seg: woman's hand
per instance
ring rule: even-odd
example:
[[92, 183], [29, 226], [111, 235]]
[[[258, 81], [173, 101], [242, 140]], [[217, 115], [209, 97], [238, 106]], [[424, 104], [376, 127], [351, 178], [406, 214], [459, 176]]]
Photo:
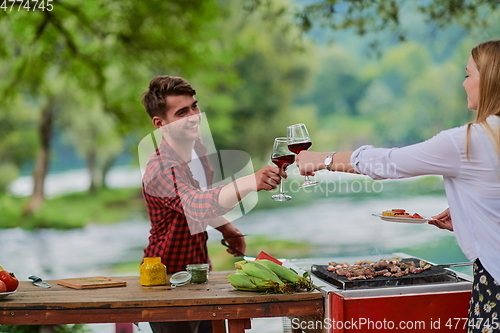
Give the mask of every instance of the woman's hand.
[[327, 157], [329, 153], [321, 152], [305, 151], [301, 151], [296, 157], [295, 161], [301, 175], [308, 176], [314, 176], [314, 172], [320, 170], [327, 168], [324, 163], [325, 158]]
[[432, 224], [441, 229], [445, 229], [451, 231], [453, 231], [453, 226], [451, 216], [449, 212], [449, 208], [446, 209], [446, 210], [441, 213], [437, 215], [432, 217], [434, 220], [429, 221], [428, 224]]

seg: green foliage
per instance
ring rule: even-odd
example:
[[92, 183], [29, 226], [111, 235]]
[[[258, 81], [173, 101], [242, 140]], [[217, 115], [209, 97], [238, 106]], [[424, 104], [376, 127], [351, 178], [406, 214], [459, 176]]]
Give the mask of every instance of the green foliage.
[[12, 163], [6, 162], [8, 163], [0, 164], [0, 193], [6, 192], [5, 191], [12, 181], [12, 179], [16, 179], [19, 175], [19, 171], [17, 166], [16, 166]]
[[[11, 181], [19, 176], [20, 169], [24, 163], [31, 161], [36, 150], [37, 146], [37, 138], [33, 130], [35, 122], [33, 118], [33, 106], [20, 96], [14, 99], [3, 101], [3, 108], [0, 108], [0, 193], [4, 192]], [[9, 63], [0, 63], [0, 79], [4, 70], [8, 67]]]
[[[498, 1], [494, 0], [472, 0], [468, 1], [458, 0], [416, 0], [412, 1], [398, 0], [358, 0], [354, 1], [348, 0], [297, 0], [294, 12], [298, 25], [304, 31], [310, 31], [318, 27], [326, 28], [335, 31], [348, 30], [362, 36], [369, 36], [370, 44], [372, 48], [380, 50], [380, 42], [385, 39], [403, 41], [413, 34], [413, 27], [405, 26], [405, 12], [419, 13], [434, 30], [441, 29], [451, 25], [456, 25], [469, 29], [477, 28], [482, 29], [489, 27], [491, 22], [485, 15], [497, 9]], [[246, 9], [251, 10], [263, 10], [268, 12], [267, 16], [270, 20], [282, 14], [269, 5], [274, 0], [246, 0]]]

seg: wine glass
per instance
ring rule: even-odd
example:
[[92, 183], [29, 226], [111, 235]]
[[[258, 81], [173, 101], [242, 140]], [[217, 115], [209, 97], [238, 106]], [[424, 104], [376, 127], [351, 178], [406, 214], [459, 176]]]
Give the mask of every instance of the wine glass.
[[[295, 156], [288, 148], [288, 139], [285, 137], [279, 137], [275, 138], [271, 157], [271, 161], [284, 171], [289, 165], [293, 164], [295, 160]], [[282, 178], [280, 185], [279, 194], [273, 195], [271, 198], [276, 201], [288, 201], [292, 199], [291, 195], [286, 195], [283, 188], [284, 180]]]
[[[287, 127], [288, 143], [288, 149], [294, 153], [297, 154], [304, 150], [308, 150], [312, 145], [312, 143], [305, 124], [296, 124]], [[308, 176], [305, 176], [305, 182], [298, 187], [305, 187], [312, 186], [318, 184], [318, 182], [310, 180]]]

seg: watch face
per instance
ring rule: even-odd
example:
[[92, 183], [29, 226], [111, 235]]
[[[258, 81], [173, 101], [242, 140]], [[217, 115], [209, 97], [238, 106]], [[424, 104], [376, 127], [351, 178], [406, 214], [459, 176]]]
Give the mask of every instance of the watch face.
[[332, 163], [333, 157], [333, 155], [336, 153], [332, 153], [330, 154], [325, 158], [324, 162], [325, 168], [330, 171], [331, 171], [330, 168], [330, 164]]

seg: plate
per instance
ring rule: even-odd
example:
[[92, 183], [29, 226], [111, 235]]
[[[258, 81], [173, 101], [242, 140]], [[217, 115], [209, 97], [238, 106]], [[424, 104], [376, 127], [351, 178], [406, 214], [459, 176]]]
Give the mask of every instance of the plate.
[[397, 217], [383, 216], [380, 214], [372, 214], [373, 216], [378, 217], [382, 220], [390, 222], [409, 223], [414, 223], [418, 224], [425, 223], [432, 220], [434, 219], [428, 218], [423, 218], [421, 219], [417, 218], [413, 218]]
[[10, 292], [6, 292], [0, 293], [0, 299], [2, 299], [6, 297], [11, 294], [15, 293], [17, 291], [12, 291]]

